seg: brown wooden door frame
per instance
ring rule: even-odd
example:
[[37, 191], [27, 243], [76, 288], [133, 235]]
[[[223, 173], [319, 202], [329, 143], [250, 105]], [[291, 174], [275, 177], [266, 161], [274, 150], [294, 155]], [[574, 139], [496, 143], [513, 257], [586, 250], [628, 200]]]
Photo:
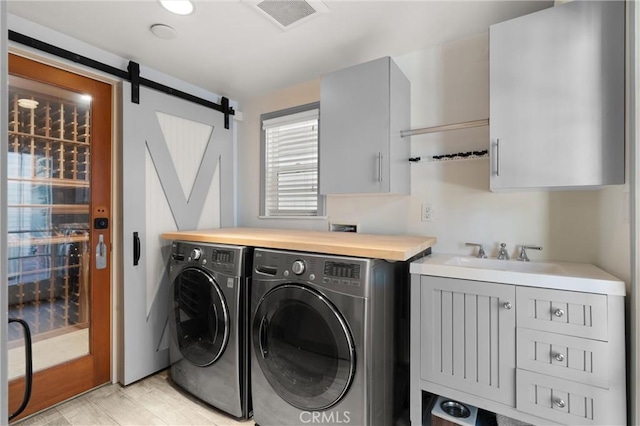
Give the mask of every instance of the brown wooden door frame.
[[[34, 373], [31, 401], [22, 415], [18, 419], [39, 411], [110, 381], [111, 377], [111, 266], [113, 259], [111, 248], [112, 226], [99, 232], [93, 229], [93, 217], [111, 217], [112, 156], [111, 152], [112, 130], [112, 89], [111, 85], [15, 55], [9, 54], [9, 74], [49, 84], [76, 92], [90, 94], [92, 98], [91, 126], [92, 130], [90, 170], [91, 178], [90, 225], [91, 226], [89, 243], [91, 259], [90, 280], [90, 312], [89, 355]], [[22, 401], [24, 389], [24, 380], [20, 378], [9, 383], [9, 412], [15, 411]], [[94, 248], [98, 241], [98, 233], [104, 234], [104, 242], [109, 253], [107, 267], [100, 270], [95, 269]]]

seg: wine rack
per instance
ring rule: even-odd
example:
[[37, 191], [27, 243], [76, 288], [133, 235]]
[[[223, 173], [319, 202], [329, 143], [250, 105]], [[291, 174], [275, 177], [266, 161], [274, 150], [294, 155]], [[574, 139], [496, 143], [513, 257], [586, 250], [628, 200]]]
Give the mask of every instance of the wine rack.
[[89, 249], [91, 125], [90, 118], [91, 106], [89, 101], [80, 102], [9, 85], [8, 131], [8, 294], [10, 316], [27, 319], [36, 340], [38, 335], [54, 334], [65, 328], [86, 326], [88, 319], [88, 299], [90, 260]]

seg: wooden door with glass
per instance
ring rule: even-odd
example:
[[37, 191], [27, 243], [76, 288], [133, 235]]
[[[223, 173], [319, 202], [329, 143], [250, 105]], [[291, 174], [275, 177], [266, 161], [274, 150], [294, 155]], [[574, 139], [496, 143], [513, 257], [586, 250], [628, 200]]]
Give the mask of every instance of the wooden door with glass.
[[[15, 55], [9, 55], [8, 121], [8, 209], [7, 213], [8, 231], [8, 317], [24, 319], [29, 325], [33, 341], [33, 382], [31, 400], [22, 416], [36, 412], [109, 381], [111, 362], [111, 126], [111, 85]], [[14, 412], [21, 403], [25, 384], [23, 329], [11, 325], [8, 332], [9, 412]]]

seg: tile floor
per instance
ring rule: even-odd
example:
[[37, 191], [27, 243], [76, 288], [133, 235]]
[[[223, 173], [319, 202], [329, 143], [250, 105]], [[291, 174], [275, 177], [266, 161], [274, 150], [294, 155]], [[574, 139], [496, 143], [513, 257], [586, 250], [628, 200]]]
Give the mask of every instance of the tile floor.
[[241, 422], [234, 419], [200, 401], [173, 384], [168, 376], [168, 369], [126, 387], [116, 384], [106, 385], [40, 413], [15, 423], [20, 426], [35, 425], [39, 426], [50, 425], [80, 425], [84, 426], [97, 425], [196, 425], [219, 426], [253, 426], [254, 422], [250, 420]]

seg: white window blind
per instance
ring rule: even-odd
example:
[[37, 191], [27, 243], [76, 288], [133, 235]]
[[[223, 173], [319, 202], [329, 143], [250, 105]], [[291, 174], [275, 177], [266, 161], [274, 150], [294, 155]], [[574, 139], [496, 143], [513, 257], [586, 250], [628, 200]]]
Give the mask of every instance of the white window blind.
[[263, 121], [263, 129], [265, 133], [265, 150], [264, 215], [269, 216], [318, 216], [318, 121], [319, 113], [317, 109], [307, 111], [272, 118]]

